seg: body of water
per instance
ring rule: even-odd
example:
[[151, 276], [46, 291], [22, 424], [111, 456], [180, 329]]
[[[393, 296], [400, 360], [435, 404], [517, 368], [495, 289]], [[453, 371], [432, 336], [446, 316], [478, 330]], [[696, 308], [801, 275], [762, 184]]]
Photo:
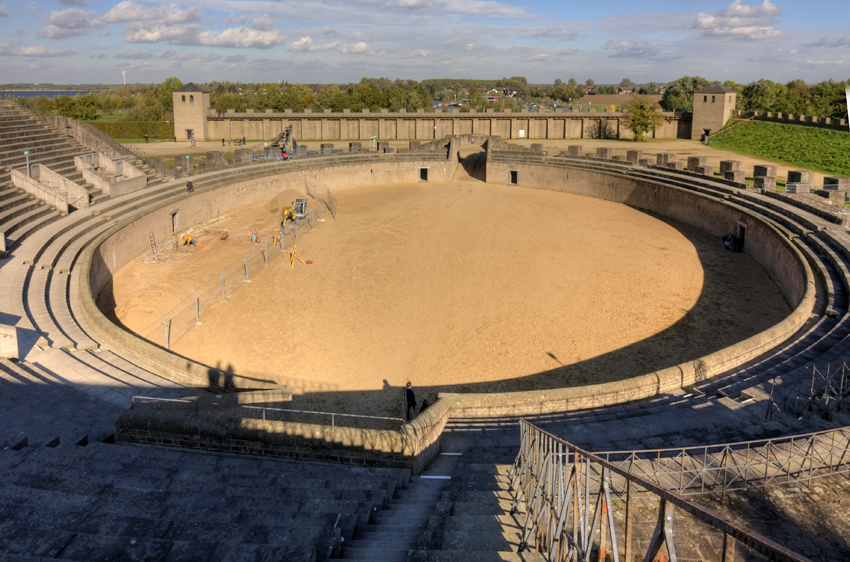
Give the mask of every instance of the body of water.
[[31, 98], [40, 96], [44, 96], [51, 98], [64, 95], [71, 96], [79, 94], [85, 94], [102, 92], [106, 90], [0, 90], [0, 99], [5, 99], [15, 97], [22, 97]]

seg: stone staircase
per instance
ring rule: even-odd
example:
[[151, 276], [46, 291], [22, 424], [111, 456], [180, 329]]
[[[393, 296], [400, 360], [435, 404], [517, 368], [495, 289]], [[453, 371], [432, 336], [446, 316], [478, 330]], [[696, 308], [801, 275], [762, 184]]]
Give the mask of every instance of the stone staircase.
[[533, 552], [517, 552], [518, 540], [516, 526], [524, 524], [524, 515], [519, 511], [511, 513], [512, 502], [507, 475], [513, 458], [507, 448], [485, 449], [472, 448], [462, 452], [445, 452], [421, 475], [412, 477], [409, 484], [388, 501], [384, 509], [373, 513], [369, 523], [354, 539], [343, 542], [340, 558], [353, 561], [428, 562], [543, 562], [543, 556]]

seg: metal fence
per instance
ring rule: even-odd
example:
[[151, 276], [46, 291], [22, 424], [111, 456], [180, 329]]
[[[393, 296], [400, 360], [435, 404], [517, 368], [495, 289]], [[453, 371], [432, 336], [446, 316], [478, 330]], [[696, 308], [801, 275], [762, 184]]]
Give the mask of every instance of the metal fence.
[[284, 221], [281, 225], [282, 231], [278, 240], [268, 239], [260, 241], [240, 258], [222, 270], [218, 274], [199, 286], [159, 320], [154, 322], [137, 333], [143, 338], [169, 350], [196, 325], [218, 304], [225, 301], [240, 287], [267, 266], [273, 258], [295, 243], [300, 235], [306, 231], [314, 229], [322, 219], [321, 210], [311, 210], [306, 217], [288, 224]]
[[311, 183], [305, 179], [305, 188], [308, 195], [315, 200], [323, 202], [335, 220], [338, 209], [338, 201], [329, 188], [318, 185], [315, 181]]
[[665, 559], [674, 562], [695, 544], [700, 543], [700, 559], [705, 560], [704, 554], [714, 549], [719, 554], [718, 559], [727, 562], [737, 558], [794, 562], [805, 561], [804, 557], [757, 534], [724, 520], [717, 514], [659, 486], [641, 475], [579, 448], [521, 419], [521, 447], [510, 474], [511, 490], [514, 494], [513, 513], [524, 503], [525, 515], [519, 549], [532, 548], [542, 554], [549, 562], [603, 560], [631, 562], [636, 558], [646, 561]]
[[789, 482], [806, 481], [833, 474], [850, 472], [850, 426], [832, 430], [780, 438], [725, 444], [681, 448], [597, 453], [599, 457], [629, 472], [640, 476], [667, 490], [673, 490], [684, 495], [714, 493], [724, 498], [726, 492]]
[[850, 366], [846, 361], [826, 364], [810, 366], [810, 380], [799, 380], [793, 383], [783, 384], [775, 378], [771, 382], [771, 389], [765, 418], [769, 420], [778, 412], [800, 417], [807, 413], [817, 413], [826, 419], [832, 419], [833, 415], [844, 410], [846, 401], [850, 395]]

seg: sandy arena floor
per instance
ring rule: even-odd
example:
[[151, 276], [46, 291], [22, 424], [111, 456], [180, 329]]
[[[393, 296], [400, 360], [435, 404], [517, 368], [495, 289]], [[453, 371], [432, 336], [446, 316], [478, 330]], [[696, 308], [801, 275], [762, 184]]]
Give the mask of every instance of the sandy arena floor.
[[[453, 182], [360, 187], [338, 190], [340, 209], [336, 222], [330, 218], [298, 240], [298, 250], [314, 264], [291, 266], [283, 253], [175, 345], [176, 352], [212, 366], [233, 369], [236, 373], [290, 384], [298, 394], [292, 407], [397, 416], [402, 385], [409, 379], [431, 403], [439, 391], [491, 392], [581, 385], [627, 378], [704, 355], [766, 329], [791, 312], [783, 297], [762, 269], [746, 255], [723, 252], [720, 241], [700, 231], [614, 203], [548, 191], [483, 184], [459, 170]], [[141, 330], [247, 250], [252, 228], [266, 238], [280, 219], [281, 205], [296, 195], [286, 191], [270, 203], [237, 209], [216, 227], [230, 228], [231, 237], [225, 242], [210, 234], [199, 236], [199, 248], [171, 252], [174, 259], [152, 264], [139, 258], [117, 273], [114, 283], [115, 316], [130, 329]]]

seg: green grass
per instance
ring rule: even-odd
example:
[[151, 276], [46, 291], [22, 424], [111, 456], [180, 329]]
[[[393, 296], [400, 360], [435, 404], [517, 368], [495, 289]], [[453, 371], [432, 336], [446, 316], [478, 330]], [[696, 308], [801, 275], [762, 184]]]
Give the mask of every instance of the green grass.
[[[722, 131], [710, 140], [714, 147], [771, 160], [806, 169], [842, 176], [850, 176], [850, 133], [843, 131], [829, 130], [806, 126], [752, 121], [735, 126], [726, 132]], [[727, 127], [733, 125], [731, 120]]]

